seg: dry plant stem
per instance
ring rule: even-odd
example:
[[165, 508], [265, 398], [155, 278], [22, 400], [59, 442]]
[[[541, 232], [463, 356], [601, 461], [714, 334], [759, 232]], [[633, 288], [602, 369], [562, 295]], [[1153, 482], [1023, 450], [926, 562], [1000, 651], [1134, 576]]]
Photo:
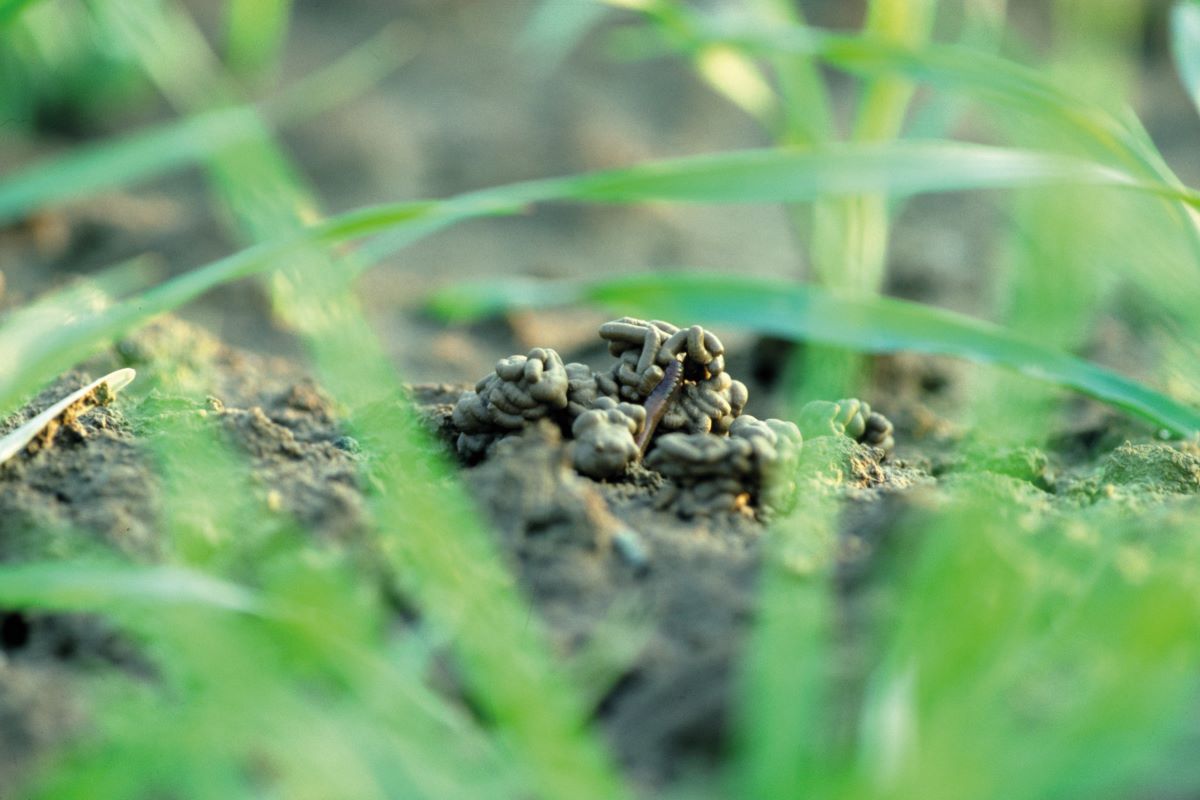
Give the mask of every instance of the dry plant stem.
[[137, 376], [133, 369], [125, 368], [113, 372], [68, 395], [0, 439], [0, 466], [30, 445], [37, 437], [63, 419], [74, 419], [96, 406], [105, 404], [121, 389], [128, 385]]
[[661, 380], [647, 398], [644, 404], [647, 413], [646, 422], [636, 441], [640, 455], [644, 456], [648, 445], [656, 428], [679, 391], [682, 381], [683, 367], [682, 360], [674, 359], [667, 367]]

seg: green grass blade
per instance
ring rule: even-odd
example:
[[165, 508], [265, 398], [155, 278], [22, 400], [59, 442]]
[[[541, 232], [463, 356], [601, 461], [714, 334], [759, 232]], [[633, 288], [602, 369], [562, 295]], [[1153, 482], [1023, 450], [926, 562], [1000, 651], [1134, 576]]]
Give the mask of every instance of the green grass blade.
[[284, 87], [277, 93], [263, 100], [259, 105], [264, 116], [277, 125], [291, 125], [308, 119], [362, 95], [415, 56], [418, 51], [419, 39], [400, 23], [385, 27], [376, 34], [328, 64]]
[[[363, 575], [331, 553], [315, 561], [310, 556], [320, 550], [301, 530], [287, 530], [286, 539], [279, 539], [281, 520], [257, 498], [238, 489], [250, 480], [248, 465], [225, 443], [222, 428], [197, 417], [159, 417], [152, 412], [137, 425], [155, 457], [164, 492], [164, 522], [171, 539], [170, 557], [219, 575], [236, 575], [257, 585], [268, 613], [249, 621], [261, 625], [244, 639], [237, 637], [236, 620], [212, 615], [202, 621], [205, 656], [198, 657], [191, 645], [176, 638], [173, 624], [156, 613], [126, 623], [147, 622], [156, 629], [144, 633], [168, 659], [221, 684], [221, 699], [204, 716], [242, 725], [259, 714], [226, 696], [229, 692], [253, 695], [256, 688], [232, 667], [222, 680], [207, 669], [207, 659], [266, 663], [279, 657], [271, 652], [278, 646], [286, 655], [283, 663], [261, 674], [264, 681], [304, 699], [312, 684], [314, 671], [344, 687], [345, 723], [365, 735], [352, 746], [359, 754], [376, 750], [386, 763], [342, 754], [343, 763], [362, 772], [360, 779], [388, 785], [394, 778], [413, 785], [388, 793], [419, 797], [464, 796], [511, 796], [515, 770], [469, 718], [426, 687], [420, 672], [394, 660], [381, 636], [384, 598], [361, 591]], [[308, 697], [298, 705], [290, 703], [268, 715], [281, 729], [294, 729], [306, 715], [329, 713], [328, 705]], [[187, 396], [206, 384], [160, 363], [149, 372], [164, 376], [159, 389], [170, 396]], [[225, 763], [231, 759], [224, 736], [210, 734], [207, 741], [219, 751], [209, 763]], [[173, 718], [165, 734], [192, 736], [186, 723]], [[294, 764], [287, 780], [301, 779], [306, 769]], [[124, 765], [135, 770], [139, 760], [127, 750]], [[323, 794], [342, 796], [356, 792], [328, 787]], [[178, 755], [184, 760], [205, 761], [205, 755]], [[121, 745], [137, 749], [138, 733]], [[162, 705], [172, 703], [168, 689]], [[313, 746], [301, 737], [300, 748]], [[160, 628], [173, 628], [164, 638]]]
[[[55, 770], [51, 783], [90, 773], [89, 763], [123, 779], [130, 789], [113, 793], [89, 791], [88, 796], [117, 797], [139, 796], [157, 777], [146, 772], [138, 751], [149, 741], [163, 741], [163, 759], [174, 766], [220, 770], [234, 764], [237, 751], [258, 752], [263, 744], [291, 736], [299, 758], [326, 751], [298, 731], [324, 718], [335, 728], [359, 731], [353, 753], [338, 753], [337, 761], [362, 773], [358, 780], [381, 778], [406, 784], [403, 796], [512, 796], [514, 777], [508, 763], [462, 712], [424, 688], [420, 676], [403, 672], [380, 651], [375, 640], [354, 635], [364, 621], [338, 615], [365, 609], [338, 607], [347, 595], [311, 597], [327, 587], [314, 582], [331, 578], [312, 565], [286, 573], [304, 588], [255, 592], [191, 569], [78, 561], [0, 565], [0, 604], [8, 607], [110, 614], [121, 628], [157, 641], [152, 653], [163, 672], [137, 712], [119, 703], [97, 722], [108, 734], [103, 756], [84, 744], [68, 770]], [[345, 689], [339, 700], [313, 692], [315, 669]], [[388, 760], [369, 771], [359, 759], [373, 749]], [[281, 552], [258, 554], [278, 570]], [[339, 777], [322, 775], [317, 785], [337, 785]], [[176, 773], [176, 785], [191, 786], [192, 780]], [[242, 796], [233, 783], [222, 796]], [[241, 729], [240, 736], [226, 736], [229, 726]], [[150, 723], [156, 734], [148, 739], [144, 723]], [[128, 724], [144, 713], [143, 724]], [[347, 796], [330, 788], [330, 796]]]
[[1171, 35], [1172, 53], [1178, 74], [1194, 105], [1200, 110], [1200, 4], [1192, 0], [1182, 0], [1173, 7], [1171, 15]]
[[[855, 124], [854, 137], [862, 141], [877, 141], [894, 139], [899, 136], [914, 88], [907, 80], [893, 75], [881, 75], [872, 78], [863, 89]], [[936, 14], [936, 0], [870, 0], [864, 30], [884, 41], [916, 49], [927, 40]]]
[[[548, 187], [554, 192], [546, 198], [621, 203], [657, 200], [710, 203], [775, 203], [811, 200], [822, 196], [876, 191], [900, 196], [920, 193], [1070, 183], [1134, 186], [1139, 182], [1127, 174], [1095, 164], [1041, 153], [950, 142], [899, 142], [884, 144], [829, 145], [805, 151], [753, 150], [679, 159], [562, 180]], [[1177, 194], [1195, 203], [1198, 196], [1183, 189]], [[1161, 187], [1173, 195], [1177, 190]]]
[[150, 567], [130, 565], [59, 561], [55, 562], [0, 565], [0, 605], [7, 607], [90, 611], [126, 610], [132, 607], [156, 607], [164, 604], [205, 607], [222, 611], [261, 613], [262, 605], [254, 594], [238, 586], [195, 571], [172, 567]]
[[[352, 254], [335, 255], [319, 242], [301, 237], [302, 247], [286, 268], [277, 271], [270, 284], [275, 310], [306, 340], [324, 384], [349, 412], [348, 424], [380, 455], [371, 468], [381, 490], [375, 506], [375, 546], [391, 567], [390, 574], [410, 594], [431, 626], [450, 636], [469, 696], [479, 704], [501, 738], [511, 745], [513, 761], [547, 797], [621, 797], [620, 783], [591, 730], [580, 725], [584, 713], [551, 658], [541, 626], [529, 619], [526, 605], [464, 493], [448, 487], [444, 469], [419, 434], [396, 422], [416, 413], [396, 405], [404, 391], [349, 287], [359, 269]], [[264, 128], [254, 140], [217, 152], [208, 165], [214, 187], [245, 240], [262, 241], [293, 235], [317, 209], [315, 194], [305, 187], [299, 172]], [[144, 37], [131, 37], [129, 42], [166, 95], [178, 104], [205, 102], [189, 84], [196, 76], [177, 74], [177, 63], [217, 65], [209, 52], [186, 53], [178, 60], [167, 58]], [[184, 43], [203, 42], [182, 7], [160, 19], [165, 29], [181, 31], [174, 39]], [[229, 90], [223, 74], [199, 75], [199, 84]], [[379, 420], [379, 407], [393, 407], [393, 414]], [[435, 497], [428, 487], [441, 487]]]
[[776, 128], [781, 117], [779, 99], [761, 67], [744, 51], [716, 41], [703, 41], [695, 36], [694, 12], [681, 0], [602, 0], [610, 5], [629, 8], [640, 12], [648, 18], [656, 32], [677, 51], [686, 54], [696, 75], [718, 94], [768, 128]]
[[[1042, 152], [944, 141], [900, 141], [883, 144], [836, 144], [810, 150], [766, 149], [742, 150], [644, 163], [632, 167], [513, 184], [475, 191], [434, 203], [442, 214], [464, 218], [488, 214], [513, 213], [530, 204], [568, 201], [594, 203], [674, 202], [720, 204], [765, 204], [812, 201], [830, 195], [875, 191], [895, 196], [957, 191], [1059, 185], [1104, 186], [1126, 188], [1200, 207], [1200, 191], [1136, 177], [1126, 172], [1089, 161]], [[355, 229], [359, 235], [375, 234], [393, 226], [386, 221], [394, 208], [409, 208], [412, 203], [365, 208], [328, 221], [329, 231]]]
[[[945, 310], [890, 298], [847, 298], [813, 287], [780, 280], [737, 278], [701, 273], [655, 273], [574, 285], [574, 302], [595, 302], [628, 314], [731, 325], [794, 340], [814, 341], [872, 353], [906, 351], [955, 356], [981, 363], [997, 365], [1080, 392], [1186, 437], [1200, 432], [1200, 412], [1104, 368], [1023, 338], [996, 326]], [[507, 304], [526, 304], [523, 287], [496, 283], [454, 287], [435, 296], [432, 307], [449, 318], [459, 319]], [[571, 296], [567, 285], [560, 285], [548, 298], [559, 303]], [[533, 296], [532, 302], [546, 301], [547, 295]]]
[[[124, 187], [204, 161], [225, 148], [260, 135], [262, 126], [251, 106], [220, 110], [175, 121], [99, 143], [78, 147], [69, 153], [22, 167], [5, 176], [0, 183], [0, 223], [18, 218], [34, 210], [117, 187]], [[410, 57], [414, 50], [390, 27], [339, 59], [308, 76], [261, 105], [264, 114], [278, 124], [294, 124], [346, 101], [375, 83]]]
[[227, 11], [227, 39], [226, 62], [232, 73], [253, 75], [271, 71], [277, 66], [289, 28], [292, 10], [292, 0], [228, 0]]
[[1093, 145], [1098, 153], [1117, 158], [1118, 163], [1172, 184], [1179, 183], [1150, 142], [1139, 135], [1133, 113], [1114, 114], [1045, 79], [1037, 70], [975, 48], [956, 45], [926, 44], [917, 48], [873, 34], [841, 34], [799, 24], [757, 20], [744, 16], [719, 16], [690, 13], [685, 16], [688, 47], [721, 44], [770, 59], [788, 56], [816, 59], [833, 68], [870, 81], [891, 76], [904, 78], [941, 90], [962, 93], [999, 108], [1031, 114]]
[[252, 119], [244, 109], [230, 109], [171, 123], [100, 144], [79, 148], [47, 162], [36, 162], [9, 175], [0, 186], [0, 221], [12, 220], [38, 208], [121, 186], [128, 186], [149, 178], [195, 163], [209, 154], [251, 135]]
[[[76, 296], [67, 290], [54, 293], [41, 301], [41, 307], [52, 309], [53, 314], [35, 321], [18, 312], [4, 319], [0, 333], [0, 414], [14, 409], [22, 398], [45, 382], [157, 315], [175, 309], [219, 285], [268, 271], [315, 242], [334, 245], [383, 229], [408, 225], [432, 227], [430, 220], [445, 212], [434, 203], [400, 204], [368, 214], [352, 214], [330, 220], [330, 224], [292, 237], [246, 249], [179, 276], [117, 303], [98, 306], [89, 295]], [[106, 271], [101, 286], [121, 285], [122, 267]], [[485, 213], [476, 209], [476, 217]]]
[[959, 45], [928, 44], [919, 48], [911, 48], [871, 36], [839, 34], [804, 26], [762, 28], [741, 22], [707, 20], [700, 35], [707, 40], [721, 42], [767, 56], [789, 53], [814, 57], [836, 69], [865, 78], [894, 74], [943, 90], [962, 92], [991, 105], [1035, 115], [1095, 145], [1098, 151], [1114, 156], [1126, 167], [1140, 166], [1165, 181], [1171, 176], [1161, 171], [1165, 167], [1152, 145], [1131, 131], [1126, 117], [1115, 115], [1055, 85], [1034, 69], [1004, 58]]
[[754, 624], [740, 668], [737, 736], [731, 776], [736, 785], [727, 792], [731, 797], [836, 796], [828, 790], [844, 766], [846, 745], [837, 735], [839, 705], [832, 682], [837, 656], [836, 591], [833, 578], [839, 509], [835, 498], [817, 495], [805, 497], [792, 517], [777, 522], [763, 541], [765, 552]]
[[[817, 65], [813, 59], [803, 54], [779, 54], [770, 59], [780, 88], [781, 112], [780, 130], [776, 134], [777, 142], [790, 146], [812, 146], [832, 140], [836, 135], [829, 91]], [[801, 25], [805, 23], [801, 12], [791, 0], [754, 0], [751, 5], [755, 12], [765, 23], [773, 25]]]
[[438, 201], [389, 204], [352, 211], [282, 239], [252, 247], [182, 275], [106, 310], [80, 308], [74, 318], [36, 338], [8, 324], [0, 330], [0, 408], [11, 408], [26, 392], [154, 315], [171, 310], [224, 283], [266, 271], [312, 244], [331, 246], [378, 234], [388, 234], [368, 254], [376, 259], [423, 236], [469, 218], [516, 213], [531, 203], [562, 201], [617, 203], [660, 200], [718, 203], [807, 201], [835, 192], [880, 191], [895, 195], [974, 188], [997, 188], [1060, 183], [1117, 186], [1167, 196], [1200, 206], [1200, 196], [1190, 190], [1141, 181], [1117, 170], [1050, 154], [964, 144], [898, 142], [885, 145], [850, 145], [800, 153], [783, 150], [751, 150], [649, 163], [637, 167], [496, 187]]
[[[483, 216], [515, 213], [532, 203], [569, 200], [606, 203], [663, 200], [718, 203], [807, 201], [833, 192], [880, 191], [895, 195], [985, 187], [998, 188], [1063, 182], [1126, 187], [1200, 204], [1200, 197], [1188, 190], [1138, 181], [1125, 173], [1086, 162], [1048, 154], [964, 144], [899, 142], [886, 145], [852, 145], [801, 153], [779, 150], [752, 150], [650, 163], [636, 167], [492, 188], [440, 201], [389, 204], [348, 212], [286, 238], [252, 247], [187, 273], [102, 312], [82, 308], [74, 319], [36, 339], [8, 325], [0, 331], [0, 408], [8, 408], [39, 381], [43, 381], [155, 314], [170, 310], [223, 283], [272, 269], [286, 256], [314, 243], [327, 247], [386, 232], [389, 238], [370, 252], [373, 259], [459, 221]], [[32, 349], [18, 350], [13, 342], [30, 340]]]
[[0, 29], [16, 20], [25, 10], [39, 2], [39, 0], [0, 0]]
[[529, 204], [565, 200], [608, 203], [660, 200], [715, 203], [797, 201], [810, 200], [835, 191], [878, 191], [901, 194], [985, 187], [995, 188], [1063, 182], [1126, 187], [1200, 204], [1200, 197], [1190, 190], [1139, 181], [1122, 172], [1087, 162], [1040, 153], [962, 144], [900, 142], [879, 146], [853, 145], [803, 153], [779, 150], [752, 150], [650, 163], [631, 168], [491, 188], [440, 201], [387, 204], [348, 212], [286, 238], [255, 246], [188, 272], [101, 312], [81, 307], [75, 317], [35, 338], [9, 323], [0, 329], [0, 409], [11, 409], [25, 393], [156, 314], [171, 310], [224, 283], [267, 271], [310, 245], [332, 246], [379, 234], [388, 234], [371, 248], [369, 258], [377, 258], [457, 222], [478, 217], [516, 213]]
[[[955, 45], [929, 45], [915, 50], [870, 38], [831, 34], [811, 29], [795, 28], [788, 30], [750, 32], [744, 35], [731, 31], [732, 38], [748, 48], [762, 47], [767, 54], [775, 51], [812, 53], [831, 66], [866, 78], [876, 74], [898, 74], [940, 90], [958, 92], [1003, 110], [1030, 115], [1062, 133], [1065, 139], [1082, 145], [1092, 157], [1107, 163], [1114, 163], [1138, 177], [1177, 188], [1183, 184], [1163, 159], [1132, 110], [1126, 107], [1116, 114], [1052, 83], [1033, 69], [1003, 58]], [[1200, 225], [1193, 210], [1173, 208], [1171, 214], [1188, 236], [1193, 250], [1200, 254]]]
[[[825, 224], [815, 228], [812, 250], [814, 268], [825, 286], [873, 294], [880, 290], [886, 273], [890, 220], [886, 197], [874, 194], [843, 198]], [[916, 87], [909, 79], [895, 74], [881, 74], [864, 81], [856, 112], [852, 135], [855, 141], [877, 143], [899, 138]], [[927, 40], [936, 12], [937, 0], [870, 0], [864, 29], [884, 41], [912, 48]]]
[[[517, 184], [474, 192], [442, 202], [486, 206], [485, 214], [503, 206], [566, 200], [613, 203], [660, 201], [719, 203], [765, 203], [810, 201], [825, 195], [878, 191], [896, 196], [984, 188], [1009, 188], [1064, 183], [1129, 187], [1200, 206], [1200, 194], [1182, 187], [1142, 180], [1124, 172], [1086, 161], [1037, 152], [960, 143], [932, 141], [829, 146], [808, 151], [748, 150], [662, 161], [584, 175]], [[60, 161], [28, 169], [0, 184], [0, 219], [7, 219], [48, 203], [118, 185], [200, 158], [261, 132], [256, 119], [237, 109], [198, 118], [85, 151]], [[376, 213], [388, 215], [394, 206], [381, 206]]]
[[[876, 796], [922, 798], [952, 786], [958, 796], [1006, 798], [1081, 797], [1145, 794], [1136, 782], [1173, 769], [1174, 742], [1182, 744], [1196, 687], [1196, 581], [1189, 568], [1197, 542], [1186, 515], [1148, 528], [1144, 518], [1121, 511], [1043, 520], [1028, 536], [1013, 536], [1014, 518], [1025, 509], [965, 492], [934, 514], [920, 514], [905, 526], [921, 543], [915, 558], [896, 565], [892, 580], [904, 586], [893, 602], [895, 624], [884, 635], [891, 640], [872, 679], [883, 687], [908, 684], [892, 714], [907, 723], [890, 732], [891, 753], [861, 762]], [[1095, 536], [1084, 543], [1071, 537], [1067, 528], [1085, 523]], [[1136, 573], [1129, 568], [1132, 558], [1144, 559], [1148, 567]], [[1183, 771], [1183, 784], [1195, 783], [1194, 771]]]
[[518, 46], [529, 53], [532, 58], [528, 59], [540, 75], [549, 75], [565, 61], [580, 43], [610, 11], [603, 3], [589, 0], [542, 0], [525, 24], [518, 41]]

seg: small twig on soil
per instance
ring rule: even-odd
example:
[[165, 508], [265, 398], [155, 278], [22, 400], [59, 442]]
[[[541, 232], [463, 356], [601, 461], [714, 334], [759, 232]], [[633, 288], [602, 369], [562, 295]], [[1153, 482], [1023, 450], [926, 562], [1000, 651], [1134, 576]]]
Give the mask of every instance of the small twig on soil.
[[0, 439], [0, 466], [35, 442], [47, 443], [59, 428], [70, 423], [96, 406], [108, 404], [117, 392], [128, 385], [136, 375], [135, 369], [125, 368], [113, 372], [68, 395]]

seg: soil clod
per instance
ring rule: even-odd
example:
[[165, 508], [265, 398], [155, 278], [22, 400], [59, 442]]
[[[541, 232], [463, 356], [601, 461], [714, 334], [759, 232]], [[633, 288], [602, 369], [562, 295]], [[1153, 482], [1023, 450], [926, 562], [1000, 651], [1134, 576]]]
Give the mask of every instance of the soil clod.
[[[573, 465], [581, 475], [604, 480], [620, 480], [643, 455], [646, 467], [670, 479], [657, 496], [657, 507], [674, 509], [681, 517], [787, 509], [795, 500], [796, 483], [791, 479], [803, 441], [800, 429], [791, 422], [742, 416], [750, 392], [724, 370], [725, 347], [717, 336], [697, 325], [682, 329], [668, 322], [625, 317], [600, 325], [599, 334], [618, 361], [606, 371], [593, 372], [581, 364], [565, 364], [552, 348], [533, 348], [527, 356], [515, 355], [497, 362], [496, 370], [459, 398], [451, 416], [458, 451], [469, 463], [486, 456], [497, 441], [541, 419], [557, 423], [563, 434], [574, 436]], [[893, 424], [862, 401], [847, 398], [834, 403], [810, 403], [800, 415], [810, 437], [846, 436], [879, 449], [884, 457], [894, 449]]]

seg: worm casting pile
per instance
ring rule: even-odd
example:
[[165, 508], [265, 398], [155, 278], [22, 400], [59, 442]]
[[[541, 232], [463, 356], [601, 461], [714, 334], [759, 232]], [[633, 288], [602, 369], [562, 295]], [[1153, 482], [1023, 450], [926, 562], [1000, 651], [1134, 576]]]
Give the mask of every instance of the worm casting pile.
[[621, 480], [637, 462], [667, 479], [655, 499], [659, 508], [673, 508], [683, 517], [733, 511], [787, 510], [795, 500], [796, 484], [791, 480], [805, 436], [844, 435], [889, 453], [893, 446], [891, 423], [860, 400], [816, 401], [803, 407], [798, 424], [778, 419], [761, 420], [743, 412], [749, 396], [746, 386], [725, 372], [724, 346], [714, 334], [697, 325], [681, 329], [668, 322], [624, 318], [601, 325], [599, 332], [616, 360], [606, 371], [595, 371], [582, 363], [565, 363], [554, 349], [539, 347], [499, 360], [493, 372], [460, 397], [452, 412], [457, 452], [470, 463], [484, 458], [497, 441], [547, 419], [573, 438], [572, 461], [577, 472], [598, 480]]

